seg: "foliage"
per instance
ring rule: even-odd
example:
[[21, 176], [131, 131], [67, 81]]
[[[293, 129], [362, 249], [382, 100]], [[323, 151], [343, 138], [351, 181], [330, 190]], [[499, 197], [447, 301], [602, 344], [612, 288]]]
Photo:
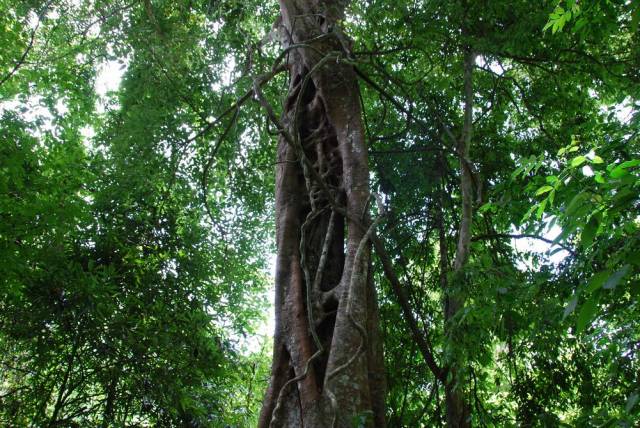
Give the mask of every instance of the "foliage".
[[[221, 166], [210, 172], [230, 190], [235, 186], [246, 189], [240, 196], [228, 191], [209, 212], [221, 225], [211, 228], [202, 199], [198, 163], [185, 161], [209, 150], [210, 140], [184, 150], [189, 128], [201, 127], [199, 113], [215, 102], [201, 80], [181, 81], [182, 88], [168, 85], [169, 73], [181, 73], [201, 61], [201, 70], [208, 64], [192, 50], [199, 43], [205, 21], [203, 12], [178, 6], [163, 23], [163, 33], [171, 36], [177, 45], [156, 53], [161, 44], [148, 46], [150, 31], [145, 11], [130, 4], [104, 3], [98, 18], [88, 4], [53, 2], [40, 5], [4, 3], [2, 17], [13, 30], [3, 34], [3, 55], [18, 59], [14, 68], [1, 69], [6, 78], [0, 87], [3, 103], [1, 160], [1, 254], [2, 348], [0, 424], [8, 426], [120, 426], [136, 424], [170, 426], [219, 426], [246, 421], [254, 411], [262, 384], [254, 379], [240, 414], [224, 397], [243, 393], [248, 367], [253, 367], [253, 376], [264, 376], [264, 369], [256, 372], [257, 362], [237, 345], [238, 338], [252, 332], [264, 309], [262, 298], [268, 278], [263, 272], [269, 224], [263, 214], [264, 194], [253, 191], [251, 185], [268, 190], [270, 174], [228, 177]], [[118, 92], [100, 99], [94, 91], [94, 78], [103, 61], [99, 57], [117, 58], [126, 70]], [[257, 160], [235, 150], [223, 154], [225, 163], [244, 155], [246, 164]], [[176, 91], [191, 91], [188, 99], [176, 98]], [[161, 60], [167, 69], [154, 65]], [[225, 210], [237, 212], [230, 218]]]
[[[474, 424], [494, 426], [578, 426], [619, 423], [627, 426], [638, 418], [633, 402], [638, 387], [637, 366], [637, 238], [637, 76], [634, 70], [637, 35], [604, 18], [577, 34], [543, 32], [549, 9], [526, 2], [485, 4], [429, 2], [418, 5], [406, 2], [391, 10], [380, 1], [358, 9], [352, 34], [368, 57], [360, 66], [383, 91], [363, 83], [376, 186], [388, 199], [393, 219], [384, 236], [410, 294], [417, 315], [442, 366], [456, 359], [468, 381], [461, 385], [471, 405]], [[444, 423], [444, 388], [412, 346], [408, 333], [397, 335], [402, 316], [389, 289], [383, 288], [381, 313], [389, 374], [389, 419], [391, 426], [432, 426]], [[468, 45], [478, 54], [474, 76], [474, 130], [470, 157], [476, 172], [476, 200], [471, 258], [462, 275], [443, 275], [443, 270], [450, 270], [456, 247], [460, 208], [458, 160], [453, 139], [462, 130], [463, 56]], [[468, 302], [456, 318], [455, 337], [446, 336], [441, 309], [447, 294], [462, 293]], [[519, 253], [524, 241], [531, 249]], [[614, 378], [615, 388], [605, 385]]]

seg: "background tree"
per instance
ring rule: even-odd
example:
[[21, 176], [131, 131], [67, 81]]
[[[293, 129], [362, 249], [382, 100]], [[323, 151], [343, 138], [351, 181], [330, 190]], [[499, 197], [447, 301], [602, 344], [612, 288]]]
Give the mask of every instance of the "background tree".
[[[137, 423], [162, 425], [217, 426], [230, 423], [251, 424], [259, 392], [244, 387], [262, 372], [262, 364], [241, 355], [237, 337], [250, 332], [264, 307], [258, 300], [265, 289], [264, 259], [254, 253], [270, 231], [268, 217], [255, 214], [255, 207], [262, 209], [265, 200], [249, 190], [238, 199], [229, 191], [219, 197], [220, 210], [214, 204], [204, 209], [199, 170], [179, 164], [197, 153], [198, 147], [185, 147], [191, 128], [203, 121], [199, 104], [216, 102], [201, 97], [207, 85], [198, 78], [172, 85], [172, 76], [199, 63], [201, 71], [209, 68], [197, 51], [205, 28], [201, 12], [182, 5], [163, 5], [167, 20], [151, 21], [147, 9], [131, 4], [100, 4], [97, 12], [90, 4], [49, 3], [31, 9], [27, 3], [3, 10], [13, 12], [16, 41], [27, 38], [25, 51], [3, 80], [2, 212], [2, 388], [0, 420], [6, 426], [129, 426]], [[93, 84], [96, 68], [105, 56], [121, 62], [126, 69], [119, 92], [108, 97], [105, 111], [97, 110]], [[232, 179], [222, 172], [217, 180], [232, 181], [248, 188], [262, 177], [251, 174]], [[218, 228], [212, 229], [206, 222], [207, 209]], [[237, 150], [226, 151], [228, 160], [241, 157]], [[190, 94], [189, 98], [176, 97], [176, 92]], [[85, 136], [92, 131], [96, 134], [89, 142]], [[228, 215], [242, 207], [242, 214]]]

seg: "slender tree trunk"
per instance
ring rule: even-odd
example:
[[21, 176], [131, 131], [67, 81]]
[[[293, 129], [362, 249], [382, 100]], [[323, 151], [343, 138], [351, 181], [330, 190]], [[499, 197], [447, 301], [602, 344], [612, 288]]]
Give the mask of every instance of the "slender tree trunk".
[[56, 401], [54, 405], [53, 412], [48, 424], [49, 428], [55, 426], [58, 422], [58, 417], [64, 406], [66, 400], [69, 394], [68, 385], [70, 377], [76, 362], [76, 358], [80, 343], [80, 339], [79, 334], [76, 334], [72, 348], [66, 360], [66, 367], [60, 387], [59, 387]]
[[[470, 427], [470, 407], [465, 394], [466, 378], [460, 371], [460, 352], [456, 350], [458, 342], [456, 336], [465, 332], [458, 331], [454, 318], [459, 311], [463, 308], [465, 301], [466, 276], [463, 272], [470, 255], [471, 231], [473, 220], [473, 184], [474, 178], [469, 153], [473, 129], [473, 77], [472, 73], [475, 62], [475, 54], [468, 48], [464, 60], [464, 123], [461, 137], [458, 146], [458, 151], [460, 170], [460, 186], [462, 203], [460, 224], [458, 232], [458, 239], [453, 269], [456, 289], [446, 295], [444, 312], [445, 324], [445, 333], [449, 342], [449, 346], [453, 351], [453, 358], [449, 365], [447, 380], [445, 384], [446, 418], [448, 427]], [[446, 243], [443, 243], [443, 230], [441, 226], [440, 246], [441, 258], [441, 269], [445, 269], [448, 264], [446, 257]], [[446, 277], [440, 278], [446, 285]]]
[[112, 376], [113, 376], [106, 387], [106, 395], [105, 406], [103, 412], [103, 418], [101, 428], [106, 428], [112, 425], [113, 420], [114, 416], [114, 405], [116, 397], [116, 389], [118, 384], [119, 374], [113, 373]]
[[369, 200], [367, 156], [356, 75], [347, 60], [349, 53], [348, 42], [336, 26], [345, 6], [339, 1], [281, 0], [281, 39], [288, 56], [290, 82], [282, 119], [283, 136], [279, 141], [276, 180], [276, 238], [277, 242], [274, 351], [270, 384], [265, 397], [259, 421], [259, 427], [351, 427], [355, 419], [366, 420], [366, 426], [384, 427], [384, 369], [379, 335], [375, 291], [370, 276], [370, 253], [367, 234], [359, 225], [368, 222], [366, 215]]

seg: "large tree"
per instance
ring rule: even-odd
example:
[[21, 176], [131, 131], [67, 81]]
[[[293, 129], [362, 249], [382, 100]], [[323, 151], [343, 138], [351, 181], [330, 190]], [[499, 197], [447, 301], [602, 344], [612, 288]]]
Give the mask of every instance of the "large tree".
[[344, 4], [336, 1], [284, 1], [280, 1], [281, 19], [277, 24], [289, 74], [289, 87], [281, 120], [277, 119], [255, 85], [257, 93], [281, 134], [278, 146], [278, 162], [276, 178], [276, 226], [277, 244], [274, 352], [271, 379], [260, 416], [260, 426], [349, 426], [359, 418], [384, 427], [384, 374], [375, 295], [370, 273], [369, 237], [376, 222], [367, 229], [370, 198], [368, 162], [358, 85], [350, 53], [350, 43], [340, 29], [340, 20], [344, 18]]

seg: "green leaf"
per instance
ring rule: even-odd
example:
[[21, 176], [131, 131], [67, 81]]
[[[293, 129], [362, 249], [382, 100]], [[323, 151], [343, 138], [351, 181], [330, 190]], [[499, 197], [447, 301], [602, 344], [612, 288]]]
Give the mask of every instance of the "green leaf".
[[587, 158], [584, 156], [578, 156], [574, 158], [573, 158], [570, 163], [571, 167], [575, 167], [579, 166], [585, 162], [586, 162]]
[[620, 166], [619, 166], [617, 167], [616, 167], [610, 171], [610, 177], [616, 179], [620, 178], [628, 174], [628, 171]]
[[598, 229], [599, 224], [598, 220], [596, 216], [592, 216], [592, 217], [589, 221], [585, 226], [581, 234], [581, 244], [583, 248], [587, 248], [591, 245], [596, 234]]
[[574, 196], [568, 205], [566, 209], [566, 213], [567, 215], [571, 215], [574, 211], [582, 205], [582, 201], [588, 196], [586, 194], [581, 192]]
[[545, 199], [539, 205], [537, 211], [537, 218], [540, 219], [541, 219], [546, 207], [547, 203], [547, 199]]
[[594, 292], [602, 286], [606, 280], [610, 275], [610, 271], [602, 271], [593, 275], [589, 281], [585, 289], [585, 292], [590, 293]]
[[629, 290], [632, 297], [637, 300], [640, 299], [640, 281], [632, 281], [630, 285]]
[[523, 223], [530, 218], [533, 213], [536, 209], [537, 206], [536, 205], [532, 205], [528, 210], [520, 221], [520, 223]]
[[586, 25], [588, 21], [584, 18], [581, 18], [576, 21], [576, 22], [573, 29], [574, 32], [578, 32]]
[[490, 202], [487, 202], [478, 209], [478, 212], [483, 213], [483, 212], [492, 211], [495, 206]]
[[559, 247], [548, 252], [548, 256], [552, 256], [556, 254], [567, 250], [563, 249], [565, 248]]
[[629, 395], [629, 396], [626, 403], [625, 408], [626, 413], [631, 413], [631, 411], [637, 403], [640, 397], [638, 393], [639, 392], [634, 392]]
[[603, 159], [600, 156], [596, 155], [591, 159], [591, 163], [596, 164], [600, 164], [604, 163]]
[[524, 168], [521, 166], [520, 166], [513, 171], [511, 175], [511, 179], [515, 179], [516, 178], [523, 172]]
[[640, 165], [640, 160], [636, 159], [631, 160], [627, 161], [626, 161], [619, 165], [622, 167], [625, 168], [631, 168]]
[[545, 31], [552, 25], [553, 25], [553, 22], [552, 21], [548, 21], [545, 26], [544, 26], [542, 31], [544, 32]]
[[577, 323], [577, 334], [581, 334], [585, 329], [589, 325], [590, 325], [595, 315], [597, 309], [599, 298], [599, 294], [597, 293], [592, 296], [584, 303], [580, 309], [578, 316]]
[[553, 187], [548, 185], [545, 185], [538, 189], [535, 194], [537, 196], [541, 195], [550, 191], [553, 190]]
[[617, 179], [623, 177], [629, 173], [628, 169], [635, 167], [640, 165], [640, 160], [634, 159], [629, 161], [624, 162], [617, 166], [613, 167], [610, 172], [610, 177]]
[[578, 296], [574, 295], [567, 305], [564, 310], [563, 316], [563, 320], [572, 313], [573, 313], [576, 308], [578, 300]]
[[603, 286], [604, 289], [614, 289], [622, 279], [626, 276], [629, 271], [631, 267], [627, 264], [622, 267], [612, 274], [607, 280]]
[[636, 6], [632, 15], [631, 30], [635, 33], [638, 29], [638, 25], [640, 21], [640, 4], [636, 5]]

